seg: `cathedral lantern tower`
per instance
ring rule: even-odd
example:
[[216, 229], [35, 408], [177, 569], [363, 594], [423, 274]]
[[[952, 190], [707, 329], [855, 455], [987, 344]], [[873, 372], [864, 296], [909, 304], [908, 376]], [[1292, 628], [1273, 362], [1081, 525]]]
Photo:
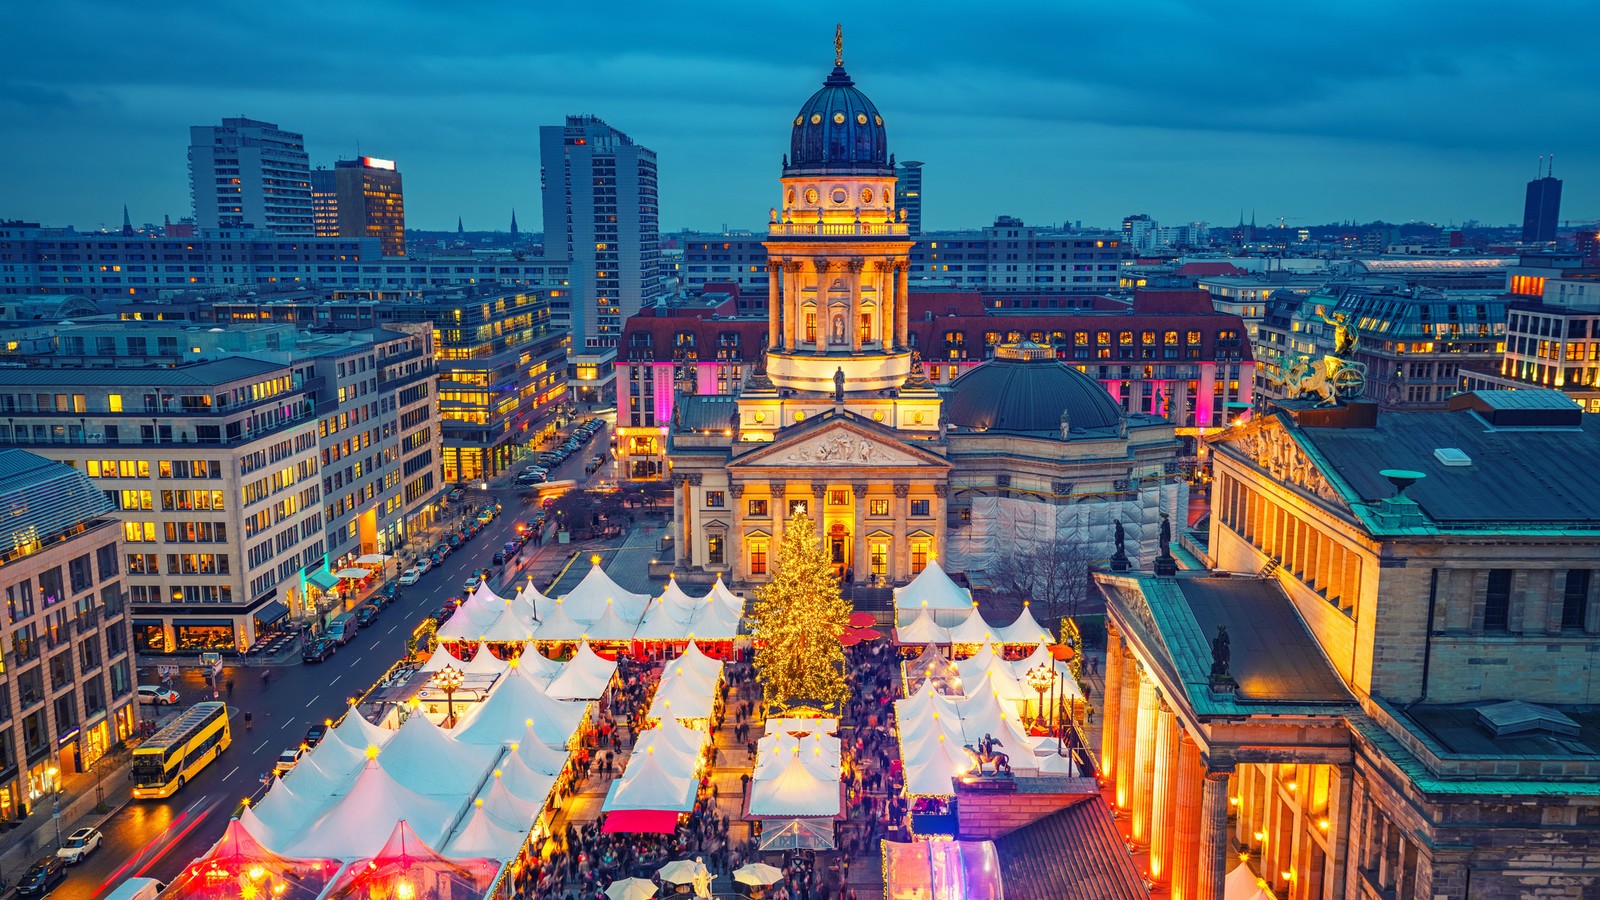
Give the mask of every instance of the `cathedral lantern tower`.
[[910, 239], [901, 213], [894, 206], [895, 167], [888, 149], [884, 118], [844, 70], [842, 30], [835, 33], [835, 69], [793, 118], [790, 146], [782, 171], [781, 205], [772, 211], [767, 242], [770, 274], [767, 373], [775, 387], [803, 394], [837, 394], [841, 380], [844, 393], [857, 395], [901, 388], [911, 370], [907, 306]]

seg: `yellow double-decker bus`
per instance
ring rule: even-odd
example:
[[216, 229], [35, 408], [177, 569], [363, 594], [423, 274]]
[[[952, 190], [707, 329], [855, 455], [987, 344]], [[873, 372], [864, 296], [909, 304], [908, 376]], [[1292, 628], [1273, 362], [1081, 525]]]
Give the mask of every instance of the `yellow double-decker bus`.
[[134, 782], [133, 797], [141, 799], [169, 797], [225, 750], [231, 742], [226, 704], [220, 702], [209, 701], [196, 704], [132, 752], [132, 773]]

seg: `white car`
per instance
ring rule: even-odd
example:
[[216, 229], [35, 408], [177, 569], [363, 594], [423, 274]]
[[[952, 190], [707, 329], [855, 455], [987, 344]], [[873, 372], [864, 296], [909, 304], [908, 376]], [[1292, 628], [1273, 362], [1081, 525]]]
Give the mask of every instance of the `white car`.
[[97, 829], [86, 827], [75, 831], [67, 837], [56, 855], [68, 864], [76, 864], [81, 862], [102, 844], [102, 835]]
[[422, 557], [418, 559], [416, 567], [420, 574], [425, 574], [434, 566], [431, 557]]
[[294, 769], [306, 752], [306, 748], [303, 744], [296, 747], [287, 749], [280, 753], [274, 767], [274, 774], [281, 777]]
[[464, 584], [464, 592], [470, 595], [477, 587], [482, 580], [476, 575], [468, 577]]
[[422, 574], [417, 567], [413, 566], [405, 570], [396, 580], [399, 585], [407, 586], [416, 584]]
[[174, 705], [180, 700], [179, 695], [175, 690], [151, 685], [139, 685], [137, 691], [140, 703], [146, 705]]

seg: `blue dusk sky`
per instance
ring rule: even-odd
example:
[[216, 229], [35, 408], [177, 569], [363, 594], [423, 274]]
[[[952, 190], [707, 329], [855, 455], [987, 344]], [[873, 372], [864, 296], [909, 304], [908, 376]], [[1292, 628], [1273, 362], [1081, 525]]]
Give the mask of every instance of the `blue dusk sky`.
[[1600, 87], [1590, 48], [1600, 17], [1595, 0], [1555, 0], [1535, 5], [1454, 0], [1310, 2], [1139, 2], [777, 4], [772, 2], [594, 3], [374, 0], [143, 3], [53, 0], [7, 5], [7, 63], [0, 75], [0, 216], [89, 228], [119, 225], [124, 202], [137, 223], [189, 215], [188, 127], [242, 114], [304, 134], [313, 167], [361, 153], [396, 159], [404, 176], [409, 226], [506, 230], [513, 207], [526, 231], [541, 227], [537, 128], [576, 113], [595, 114], [659, 153], [662, 230], [759, 226], [778, 199], [777, 175], [794, 113], [832, 68], [834, 22], [845, 21], [845, 66], [883, 114], [896, 155], [925, 162], [925, 228], [977, 227], [1004, 213], [1035, 223], [1111, 224], [1140, 211], [1167, 223], [1230, 224], [1253, 210], [1260, 224], [1347, 221], [1520, 222], [1523, 187], [1543, 154], [1556, 153], [1555, 175], [1565, 179], [1563, 219], [1600, 219]]

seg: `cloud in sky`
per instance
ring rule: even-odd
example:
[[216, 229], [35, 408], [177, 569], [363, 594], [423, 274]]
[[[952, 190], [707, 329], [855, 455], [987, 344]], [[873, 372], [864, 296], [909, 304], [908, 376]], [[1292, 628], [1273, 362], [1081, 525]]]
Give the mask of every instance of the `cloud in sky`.
[[831, 68], [833, 22], [845, 17], [847, 68], [883, 112], [896, 154], [925, 161], [925, 222], [930, 228], [977, 226], [1005, 213], [1036, 222], [1114, 223], [1136, 211], [1167, 221], [1231, 222], [1243, 208], [1265, 221], [1407, 220], [1512, 222], [1520, 217], [1521, 189], [1541, 153], [1556, 152], [1566, 218], [1600, 218], [1600, 188], [1595, 185], [1600, 97], [1586, 51], [1600, 14], [1592, 1], [1555, 0], [1534, 11], [1476, 0], [1310, 4], [1157, 0], [1140, 4], [1000, 3], [855, 4], [804, 10], [769, 3], [611, 4], [380, 2], [177, 3], [156, 7], [96, 0], [60, 0], [10, 9], [11, 60], [0, 80], [0, 215], [88, 227], [119, 224], [123, 202], [139, 221], [188, 215], [187, 127], [243, 113], [304, 133], [314, 166], [363, 152], [397, 159], [406, 180], [408, 222], [416, 227], [507, 228], [513, 207], [525, 229], [540, 225], [538, 127], [578, 112], [599, 115], [660, 155], [663, 229], [756, 226], [777, 201], [777, 173], [793, 114]]

